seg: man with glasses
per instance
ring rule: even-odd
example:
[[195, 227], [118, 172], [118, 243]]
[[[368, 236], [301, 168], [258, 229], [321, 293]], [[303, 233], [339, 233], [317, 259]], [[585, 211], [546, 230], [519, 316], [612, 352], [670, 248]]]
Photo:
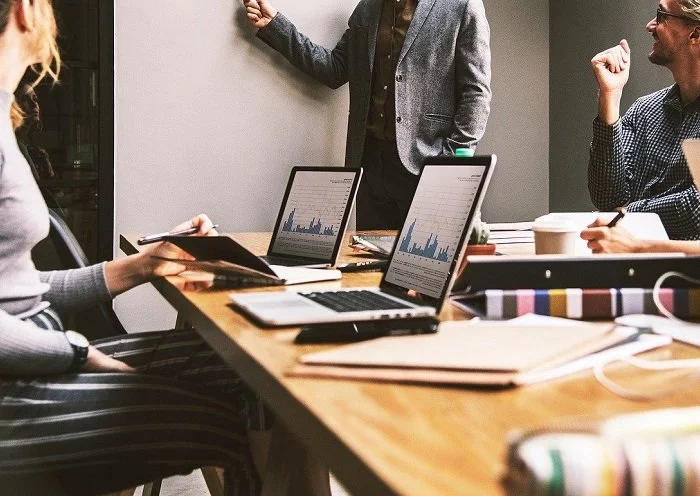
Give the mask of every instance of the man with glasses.
[[629, 78], [630, 64], [630, 47], [625, 39], [619, 45], [598, 54], [592, 59], [592, 67], [599, 85], [598, 115], [593, 124], [593, 134], [588, 172], [588, 184], [592, 200], [598, 209], [608, 211], [625, 205], [628, 211], [653, 212], [660, 216], [671, 239], [689, 240], [700, 239], [700, 194], [694, 185], [681, 149], [681, 141], [690, 138], [700, 138], [700, 8], [700, 0], [661, 0], [655, 17], [645, 26], [655, 41], [648, 57], [651, 62], [668, 68], [674, 77], [674, 85], [638, 99], [620, 119], [620, 103], [623, 89]]
[[397, 229], [401, 227], [417, 185], [419, 173], [427, 156], [452, 155], [457, 148], [474, 148], [483, 135], [490, 110], [490, 32], [482, 0], [360, 0], [348, 22], [348, 28], [332, 50], [313, 43], [267, 0], [243, 0], [249, 21], [258, 29], [257, 37], [282, 54], [296, 67], [332, 89], [349, 83], [350, 103], [345, 164], [352, 167], [363, 166], [365, 171], [357, 196], [357, 229]]

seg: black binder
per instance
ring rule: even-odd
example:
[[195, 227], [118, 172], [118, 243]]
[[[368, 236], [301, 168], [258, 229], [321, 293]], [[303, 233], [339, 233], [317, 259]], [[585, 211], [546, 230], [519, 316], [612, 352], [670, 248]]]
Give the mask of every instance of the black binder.
[[[453, 287], [452, 293], [463, 293], [494, 289], [550, 289], [573, 288], [591, 289], [620, 288], [652, 288], [660, 276], [671, 271], [679, 272], [694, 278], [700, 278], [700, 256], [685, 256], [681, 254], [646, 255], [596, 255], [588, 257], [574, 257], [558, 255], [547, 256], [543, 255], [529, 257], [507, 256], [469, 256], [465, 268], [456, 281]], [[668, 287], [688, 287], [694, 285], [678, 278], [669, 279]]]

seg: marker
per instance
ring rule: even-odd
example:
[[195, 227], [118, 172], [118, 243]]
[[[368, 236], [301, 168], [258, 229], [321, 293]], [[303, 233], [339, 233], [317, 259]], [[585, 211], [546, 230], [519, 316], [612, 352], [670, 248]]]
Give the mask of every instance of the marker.
[[[198, 227], [192, 227], [178, 231], [158, 233], [145, 236], [138, 239], [137, 242], [138, 245], [143, 245], [162, 241], [166, 236], [170, 236], [189, 235], [197, 233], [199, 229]], [[216, 228], [220, 225], [216, 224], [212, 226], [212, 230]]]
[[623, 219], [627, 212], [625, 208], [620, 208], [619, 212], [618, 213], [607, 225], [608, 228], [612, 228], [615, 227], [618, 222]]

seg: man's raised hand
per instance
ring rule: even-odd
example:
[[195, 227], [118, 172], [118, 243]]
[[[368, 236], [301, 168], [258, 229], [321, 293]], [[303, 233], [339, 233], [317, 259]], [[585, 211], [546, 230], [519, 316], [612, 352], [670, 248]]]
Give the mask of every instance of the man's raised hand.
[[597, 79], [601, 92], [621, 92], [628, 80], [631, 60], [631, 56], [630, 48], [626, 40], [622, 39], [620, 44], [596, 55], [591, 61], [592, 67]]
[[259, 29], [266, 27], [272, 19], [276, 16], [278, 12], [270, 3], [265, 0], [243, 0], [243, 3], [246, 8], [248, 18], [252, 25]]

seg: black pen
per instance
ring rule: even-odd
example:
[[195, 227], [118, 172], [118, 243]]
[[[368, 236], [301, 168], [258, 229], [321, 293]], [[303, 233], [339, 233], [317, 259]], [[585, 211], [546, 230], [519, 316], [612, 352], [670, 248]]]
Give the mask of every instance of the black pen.
[[342, 272], [354, 272], [368, 270], [380, 269], [384, 268], [388, 264], [388, 260], [370, 260], [372, 261], [367, 261], [350, 263], [340, 264], [335, 267]]
[[607, 225], [608, 229], [609, 228], [615, 227], [618, 222], [623, 219], [627, 212], [625, 208], [620, 208], [619, 212], [618, 213]]
[[[143, 245], [158, 242], [163, 240], [166, 236], [170, 236], [189, 235], [197, 233], [199, 231], [199, 227], [191, 227], [179, 231], [158, 233], [145, 236], [138, 239], [137, 242], [138, 245]], [[214, 229], [218, 227], [218, 224], [216, 224], [211, 227]]]

